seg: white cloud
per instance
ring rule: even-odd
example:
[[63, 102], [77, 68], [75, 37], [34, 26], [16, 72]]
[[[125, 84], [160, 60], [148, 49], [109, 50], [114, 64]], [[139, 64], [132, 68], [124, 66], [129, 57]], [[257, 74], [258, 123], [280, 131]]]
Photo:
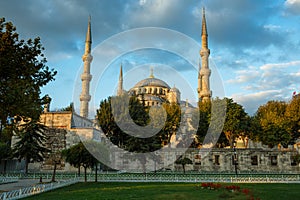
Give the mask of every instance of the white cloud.
[[231, 79], [225, 82], [233, 84], [240, 83], [252, 82], [256, 80], [260, 77], [260, 72], [255, 69], [256, 68], [250, 67], [248, 68], [250, 69], [240, 70], [236, 72], [237, 76], [233, 79]]
[[271, 31], [277, 31], [282, 27], [278, 25], [268, 24], [263, 26], [265, 27], [264, 28]]
[[285, 5], [288, 12], [295, 15], [300, 15], [300, 0], [286, 0]]
[[264, 104], [270, 100], [276, 100], [274, 99], [281, 100], [283, 99], [282, 94], [282, 90], [267, 90], [265, 91], [260, 91], [255, 93], [245, 94], [233, 94], [232, 97], [234, 100], [245, 107], [246, 112], [250, 114], [251, 115], [255, 113], [259, 106], [263, 105]]
[[240, 89], [237, 91], [244, 91], [236, 94], [236, 92], [232, 95], [233, 99], [244, 106], [249, 114], [253, 114], [257, 109], [261, 105], [271, 100], [282, 100], [286, 101], [290, 99], [293, 91], [297, 91], [299, 87], [300, 83], [300, 70], [300, 61], [298, 60], [282, 63], [270, 63], [257, 67], [251, 66], [246, 69], [234, 72], [236, 78], [230, 78], [232, 79], [225, 81], [234, 87], [238, 87]]
[[169, 18], [169, 16], [173, 14], [172, 13], [171, 11], [177, 8], [179, 2], [168, 1], [162, 0], [154, 0], [150, 1], [144, 0], [140, 0], [138, 5], [131, 5], [129, 10], [127, 10], [131, 13], [128, 13], [130, 18], [131, 24], [147, 24], [154, 23], [159, 24]]
[[299, 65], [300, 67], [300, 60], [295, 60], [297, 61], [293, 61], [284, 63], [272, 63], [266, 64], [260, 67], [261, 70], [267, 70], [282, 69], [292, 66], [296, 66]]

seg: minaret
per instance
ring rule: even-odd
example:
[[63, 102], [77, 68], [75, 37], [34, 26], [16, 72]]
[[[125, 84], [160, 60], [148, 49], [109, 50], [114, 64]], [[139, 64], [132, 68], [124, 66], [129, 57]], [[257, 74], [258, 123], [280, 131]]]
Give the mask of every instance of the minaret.
[[199, 101], [210, 101], [212, 94], [212, 93], [210, 89], [210, 85], [209, 78], [211, 74], [211, 70], [209, 68], [209, 59], [210, 51], [208, 48], [208, 38], [206, 22], [205, 14], [205, 10], [203, 7], [202, 27], [202, 31], [201, 35], [202, 39], [202, 47], [200, 51], [200, 54], [202, 63], [201, 66], [199, 61], [199, 68], [200, 70], [198, 76], [198, 95]]
[[118, 83], [117, 96], [122, 96], [124, 91], [123, 88], [123, 74], [122, 69], [122, 65], [121, 63], [120, 69], [119, 82]]
[[84, 67], [83, 72], [81, 76], [82, 84], [82, 91], [80, 97], [80, 103], [81, 101], [80, 110], [80, 115], [83, 117], [87, 118], [88, 116], [89, 106], [89, 102], [91, 98], [91, 95], [89, 94], [90, 82], [92, 78], [92, 76], [90, 73], [90, 66], [93, 58], [91, 54], [91, 45], [92, 41], [91, 34], [91, 17], [89, 17], [88, 26], [86, 37], [85, 46], [85, 51], [83, 57], [82, 55], [82, 59], [84, 63]]

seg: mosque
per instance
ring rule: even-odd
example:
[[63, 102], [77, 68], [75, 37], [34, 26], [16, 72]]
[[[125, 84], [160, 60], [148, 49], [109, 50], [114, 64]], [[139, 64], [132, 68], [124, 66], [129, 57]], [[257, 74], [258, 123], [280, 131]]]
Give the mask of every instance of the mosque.
[[[154, 77], [153, 68], [149, 77], [140, 81], [133, 86], [128, 92], [129, 94], [137, 97], [141, 101], [143, 100], [144, 106], [149, 106], [160, 105], [165, 102], [169, 103], [173, 103], [182, 104], [181, 98], [181, 94], [178, 88], [174, 87], [170, 88], [170, 86], [164, 81]], [[200, 51], [201, 61], [201, 65], [199, 62], [198, 82], [198, 86], [197, 90], [198, 94], [198, 101], [210, 101], [211, 99], [212, 93], [210, 89], [210, 79], [211, 71], [209, 68], [209, 60], [210, 50], [208, 47], [208, 35], [206, 22], [205, 11], [203, 7], [202, 26], [201, 36], [202, 42], [202, 47]], [[91, 23], [89, 19], [87, 34], [86, 37], [85, 48], [85, 52], [82, 58], [84, 63], [84, 68], [83, 72], [81, 76], [82, 84], [82, 91], [80, 97], [80, 115], [85, 118], [88, 117], [89, 103], [91, 97], [89, 93], [90, 83], [92, 76], [90, 73], [90, 68], [93, 58], [91, 54], [91, 46], [92, 42], [91, 33]], [[126, 92], [123, 87], [123, 70], [121, 65], [117, 92], [117, 96], [119, 96]]]
[[[287, 170], [291, 172], [299, 171], [294, 160], [295, 151], [283, 151], [276, 149], [267, 149], [250, 141], [251, 145], [245, 146], [242, 148], [237, 149], [235, 158], [231, 149], [211, 149], [203, 150], [209, 152], [207, 156], [202, 157], [198, 149], [194, 149], [184, 156], [190, 158], [194, 163], [187, 168], [196, 171], [215, 171], [222, 172], [227, 171], [231, 172], [238, 167], [239, 171], [274, 171], [281, 172]], [[173, 103], [182, 104], [181, 93], [175, 86], [171, 88], [166, 82], [155, 77], [152, 69], [149, 77], [138, 82], [128, 91], [124, 90], [123, 85], [123, 71], [121, 64], [117, 92], [117, 96], [127, 93], [135, 96], [147, 106], [155, 106], [164, 103]], [[203, 7], [202, 16], [201, 39], [201, 48], [200, 53], [201, 61], [198, 72], [195, 76], [198, 76], [198, 85], [197, 90], [199, 102], [206, 102], [211, 100], [212, 94], [210, 87], [210, 79], [211, 71], [209, 67], [209, 60], [210, 50], [208, 47], [208, 35], [205, 12]], [[89, 21], [88, 29], [86, 39], [85, 48], [85, 52], [83, 56], [84, 68], [81, 78], [82, 82], [82, 92], [80, 96], [81, 105], [80, 110], [80, 115], [85, 118], [88, 116], [88, 105], [91, 98], [89, 94], [89, 85], [91, 80], [90, 67], [92, 61], [91, 50], [91, 26]], [[111, 160], [115, 162], [114, 166], [119, 166], [126, 167], [135, 166], [134, 161], [126, 163], [122, 162], [118, 155]], [[179, 154], [174, 153], [171, 155], [164, 155], [161, 161], [162, 167], [173, 156], [182, 156]], [[173, 170], [178, 170], [178, 166], [174, 163], [169, 167]]]
[[[91, 99], [90, 90], [90, 84], [92, 77], [90, 70], [93, 57], [91, 54], [91, 46], [92, 42], [91, 31], [91, 21], [89, 18], [85, 44], [85, 50], [82, 59], [84, 64], [83, 71], [81, 76], [82, 86], [80, 97], [80, 115], [73, 110], [65, 111], [49, 111], [50, 104], [44, 105], [44, 111], [40, 118], [40, 122], [49, 128], [48, 134], [50, 138], [46, 145], [49, 148], [57, 152], [70, 147], [80, 141], [80, 139], [86, 139], [102, 141], [100, 128], [94, 120], [88, 119], [89, 113], [89, 103]], [[247, 147], [242, 149], [237, 149], [238, 168], [242, 171], [275, 171], [280, 172], [284, 171], [297, 172], [299, 171], [297, 164], [293, 161], [294, 151], [284, 151], [273, 149], [265, 149], [260, 146], [254, 146], [252, 144], [251, 148]], [[149, 106], [161, 105], [163, 103], [173, 103], [182, 104], [181, 93], [175, 86], [171, 88], [166, 82], [155, 77], [152, 69], [149, 77], [138, 82], [131, 88], [127, 92], [123, 87], [123, 70], [121, 65], [120, 70], [117, 92], [116, 96], [126, 93], [136, 96], [140, 101], [144, 101], [144, 105]], [[184, 155], [192, 160], [193, 164], [188, 166], [187, 169], [198, 171], [209, 171], [222, 172], [227, 171], [232, 172], [236, 166], [233, 160], [233, 154], [231, 149], [212, 149], [206, 157], [201, 157], [198, 149], [194, 149], [189, 152], [191, 153]], [[199, 72], [194, 76], [198, 76], [198, 83], [197, 92], [199, 101], [204, 102], [210, 101], [212, 96], [212, 92], [210, 88], [210, 79], [211, 71], [209, 67], [209, 61], [210, 50], [208, 47], [208, 36], [205, 13], [203, 8], [201, 35], [202, 46], [200, 51], [201, 63], [199, 63]], [[31, 163], [28, 168], [35, 171], [44, 170], [51, 170], [53, 166], [52, 160], [46, 157], [44, 163]], [[7, 169], [14, 171], [20, 170], [24, 168], [24, 163], [16, 161], [8, 162]], [[57, 169], [68, 171], [73, 170], [62, 158], [58, 163]], [[179, 166], [173, 163], [171, 169], [176, 171]], [[110, 158], [115, 162], [121, 162], [121, 159]], [[167, 154], [164, 159], [172, 159]], [[127, 163], [127, 165], [135, 165], [132, 163]], [[126, 162], [119, 165], [125, 166]], [[162, 166], [164, 161], [162, 160]]]
[[175, 86], [172, 88], [164, 81], [154, 77], [153, 73], [153, 69], [151, 69], [151, 73], [149, 77], [149, 78], [144, 79], [135, 84], [133, 88], [131, 88], [128, 92], [123, 89], [123, 85], [122, 84], [123, 80], [122, 75], [122, 67], [121, 65], [120, 74], [118, 88], [117, 92], [117, 96], [121, 96], [122, 94], [127, 93], [132, 96], [136, 96], [139, 100], [140, 102], [144, 101], [144, 105], [149, 107], [150, 106], [160, 105], [165, 102], [170, 103], [180, 104], [180, 96], [181, 94], [179, 90]]
[[[82, 57], [83, 63], [83, 72], [81, 75], [82, 87], [80, 97], [80, 114], [77, 114], [74, 110], [66, 111], [50, 111], [50, 103], [44, 106], [44, 111], [40, 118], [41, 123], [45, 125], [49, 128], [49, 134], [50, 138], [47, 147], [52, 149], [55, 145], [56, 151], [58, 151], [67, 148], [77, 143], [82, 139], [90, 139], [100, 141], [102, 139], [100, 128], [94, 120], [88, 119], [89, 113], [89, 103], [91, 99], [90, 90], [90, 83], [92, 79], [92, 74], [90, 74], [90, 70], [93, 59], [91, 52], [92, 47], [91, 26], [91, 19], [89, 18], [85, 42], [85, 50]], [[174, 103], [189, 106], [188, 102], [181, 100], [181, 92], [175, 86], [171, 88], [166, 82], [155, 77], [152, 69], [149, 77], [138, 82], [128, 91], [124, 90], [123, 85], [123, 70], [121, 65], [120, 70], [117, 92], [117, 97], [125, 93], [136, 96], [140, 101], [144, 101], [144, 105], [149, 106], [161, 105], [163, 103]], [[201, 65], [199, 62], [199, 73], [194, 75], [198, 77], [198, 95], [199, 101], [210, 101], [212, 93], [210, 89], [209, 79], [211, 72], [209, 68], [208, 58], [210, 54], [210, 51], [208, 47], [208, 38], [205, 14], [204, 8], [203, 10], [202, 29], [202, 47], [200, 51], [201, 61], [202, 59]], [[41, 167], [45, 170], [51, 168], [51, 163], [46, 159]], [[71, 169], [62, 160], [57, 169]], [[31, 168], [36, 170], [40, 167], [39, 163], [37, 166], [31, 163]]]

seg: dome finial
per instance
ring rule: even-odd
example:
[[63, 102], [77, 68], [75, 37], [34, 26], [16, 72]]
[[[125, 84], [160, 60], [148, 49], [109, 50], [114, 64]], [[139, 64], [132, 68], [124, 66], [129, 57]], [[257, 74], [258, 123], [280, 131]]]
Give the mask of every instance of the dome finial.
[[153, 78], [154, 78], [153, 71], [153, 67], [151, 65], [150, 70], [150, 76], [148, 77]]

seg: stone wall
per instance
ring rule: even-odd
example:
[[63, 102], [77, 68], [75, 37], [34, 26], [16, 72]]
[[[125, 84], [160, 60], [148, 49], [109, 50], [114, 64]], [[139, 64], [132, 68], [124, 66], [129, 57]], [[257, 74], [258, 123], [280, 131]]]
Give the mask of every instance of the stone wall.
[[[300, 173], [300, 168], [298, 164], [293, 161], [293, 156], [297, 154], [297, 151], [284, 151], [267, 149], [236, 149], [237, 157], [237, 165], [236, 165], [238, 173], [261, 172], [295, 173]], [[186, 165], [186, 170], [204, 172], [235, 173], [235, 165], [233, 159], [234, 154], [233, 149], [217, 149], [188, 149], [184, 156], [192, 160], [193, 164]], [[166, 166], [166, 163], [170, 163], [170, 160], [175, 160], [181, 155], [179, 151], [175, 149], [171, 152], [166, 152], [160, 155], [160, 160], [156, 164], [156, 170], [162, 167], [170, 169], [174, 171], [182, 171], [182, 166], [174, 163]], [[119, 169], [125, 168], [135, 170], [135, 166], [141, 166], [138, 160], [134, 160], [123, 159], [118, 155], [118, 151], [114, 151], [112, 158], [115, 167]], [[148, 169], [152, 169], [153, 165], [153, 160], [149, 159], [147, 161]]]

